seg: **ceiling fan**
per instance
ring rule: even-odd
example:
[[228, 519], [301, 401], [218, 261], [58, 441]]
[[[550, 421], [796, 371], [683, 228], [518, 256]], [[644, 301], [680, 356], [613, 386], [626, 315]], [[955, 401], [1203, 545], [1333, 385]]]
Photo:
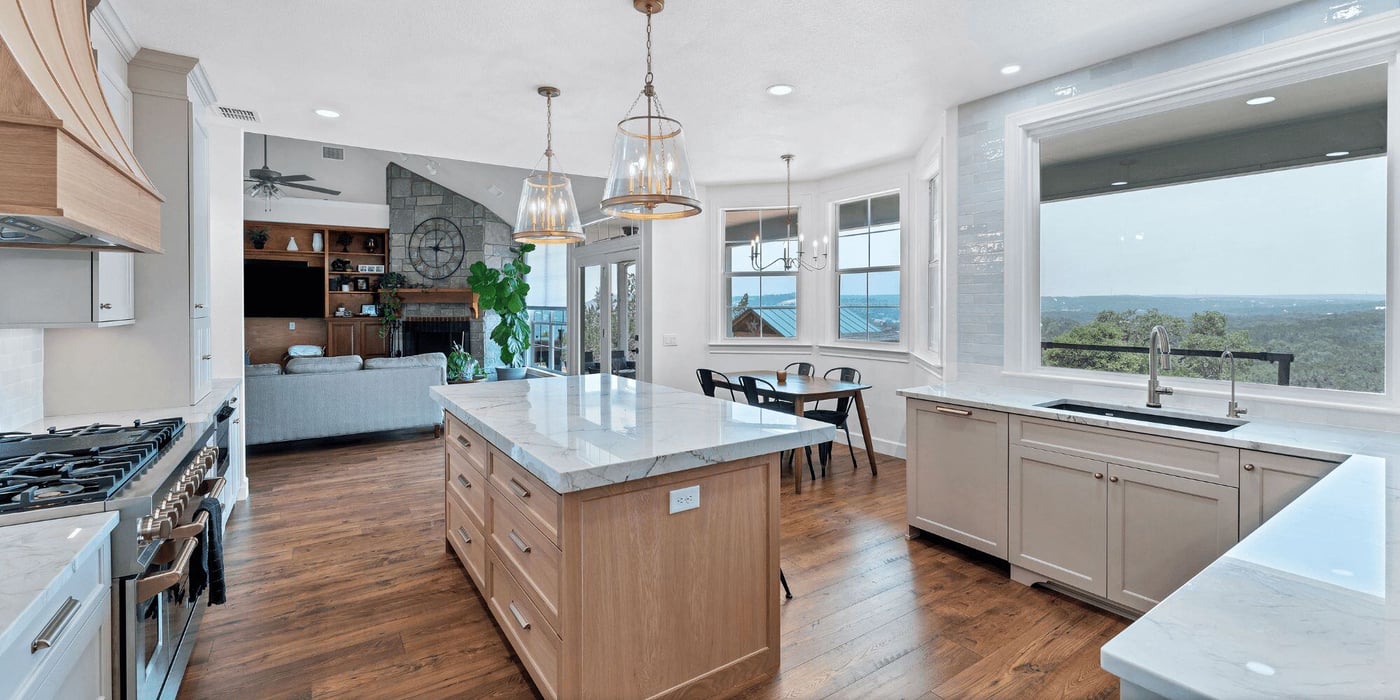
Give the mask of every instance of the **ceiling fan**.
[[287, 187], [311, 191], [335, 196], [340, 194], [340, 191], [300, 183], [315, 180], [310, 175], [283, 175], [279, 172], [268, 168], [267, 161], [267, 136], [264, 134], [264, 162], [261, 168], [251, 168], [245, 181], [249, 183], [247, 191], [250, 196], [264, 198], [269, 200], [283, 197], [281, 187]]

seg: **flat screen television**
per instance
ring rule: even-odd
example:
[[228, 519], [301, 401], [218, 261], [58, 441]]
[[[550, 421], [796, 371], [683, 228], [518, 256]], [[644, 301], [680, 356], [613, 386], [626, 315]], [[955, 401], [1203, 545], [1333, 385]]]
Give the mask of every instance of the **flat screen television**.
[[319, 318], [324, 316], [324, 288], [327, 283], [324, 268], [310, 267], [301, 261], [245, 260], [244, 291], [245, 317], [274, 317]]

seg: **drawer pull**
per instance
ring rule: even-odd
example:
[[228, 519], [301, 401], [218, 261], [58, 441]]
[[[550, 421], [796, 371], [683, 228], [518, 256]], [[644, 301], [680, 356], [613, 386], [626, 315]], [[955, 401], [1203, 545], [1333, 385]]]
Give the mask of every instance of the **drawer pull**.
[[456, 478], [459, 483], [465, 488], [469, 489], [472, 488], [472, 484], [462, 475], [458, 474]]
[[104, 310], [108, 310], [112, 309], [112, 304], [108, 303], [100, 303], [99, 308]]
[[518, 609], [514, 601], [508, 605], [508, 608], [516, 620], [522, 630], [527, 630], [531, 629], [531, 624]]
[[202, 309], [206, 306], [202, 303], [197, 303], [193, 305], [195, 309]]
[[1119, 477], [1115, 476], [1110, 476], [1108, 481], [1116, 483], [1120, 481]]
[[514, 477], [509, 478], [508, 485], [514, 494], [523, 499], [529, 498], [531, 494], [529, 490], [519, 483]]
[[40, 650], [50, 648], [72, 620], [79, 607], [79, 601], [70, 596], [64, 602], [34, 640], [31, 644], [31, 654], [36, 653]]
[[1096, 472], [1094, 473], [1093, 474], [1093, 478], [1097, 479], [1101, 479], [1105, 476], [1101, 473]]
[[208, 354], [201, 355], [201, 359], [206, 361], [212, 359], [212, 355]]
[[464, 528], [459, 526], [457, 529], [459, 535], [466, 545], [472, 543], [472, 539]]
[[471, 442], [461, 435], [457, 435], [456, 440], [462, 445], [467, 448], [471, 448]]
[[507, 534], [512, 543], [523, 553], [531, 553], [531, 546], [525, 543], [513, 529]]
[[1251, 463], [1243, 465], [1243, 469], [1246, 471], [1252, 471], [1255, 469], [1255, 465]]
[[935, 409], [937, 412], [954, 415], [963, 416], [971, 416], [972, 412], [967, 410], [951, 408], [943, 406], [936, 406]]

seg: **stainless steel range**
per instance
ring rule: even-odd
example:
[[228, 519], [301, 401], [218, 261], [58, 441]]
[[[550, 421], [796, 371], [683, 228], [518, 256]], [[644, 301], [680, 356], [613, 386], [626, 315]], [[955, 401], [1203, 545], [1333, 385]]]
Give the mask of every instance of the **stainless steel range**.
[[209, 525], [207, 511], [195, 512], [203, 496], [220, 497], [228, 453], [220, 450], [221, 426], [234, 409], [226, 404], [215, 420], [189, 424], [181, 418], [144, 421], [126, 425], [89, 425], [34, 434], [0, 433], [0, 526], [105, 511], [121, 514], [112, 536], [114, 697], [131, 699], [174, 698], [193, 647], [207, 592], [190, 601], [186, 583], [199, 535]]

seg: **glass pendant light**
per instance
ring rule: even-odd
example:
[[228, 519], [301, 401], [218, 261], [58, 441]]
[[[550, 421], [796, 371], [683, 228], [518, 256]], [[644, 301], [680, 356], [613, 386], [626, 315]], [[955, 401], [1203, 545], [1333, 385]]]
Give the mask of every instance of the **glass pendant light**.
[[[699, 214], [701, 209], [686, 155], [681, 123], [665, 115], [653, 84], [652, 59], [652, 16], [663, 9], [665, 0], [633, 0], [634, 7], [647, 16], [646, 32], [647, 68], [643, 89], [624, 119], [618, 123], [610, 170], [601, 207], [605, 213], [627, 219], [642, 220], [682, 218]], [[645, 101], [645, 114], [632, 115], [637, 103]]]
[[541, 173], [537, 169], [524, 180], [513, 236], [514, 241], [540, 244], [571, 243], [584, 241], [584, 235], [570, 181], [565, 174], [553, 171], [554, 155], [552, 148], [552, 99], [561, 94], [556, 87], [542, 86], [537, 89], [538, 93], [546, 98], [547, 112], [547, 145], [544, 152], [545, 170]]

